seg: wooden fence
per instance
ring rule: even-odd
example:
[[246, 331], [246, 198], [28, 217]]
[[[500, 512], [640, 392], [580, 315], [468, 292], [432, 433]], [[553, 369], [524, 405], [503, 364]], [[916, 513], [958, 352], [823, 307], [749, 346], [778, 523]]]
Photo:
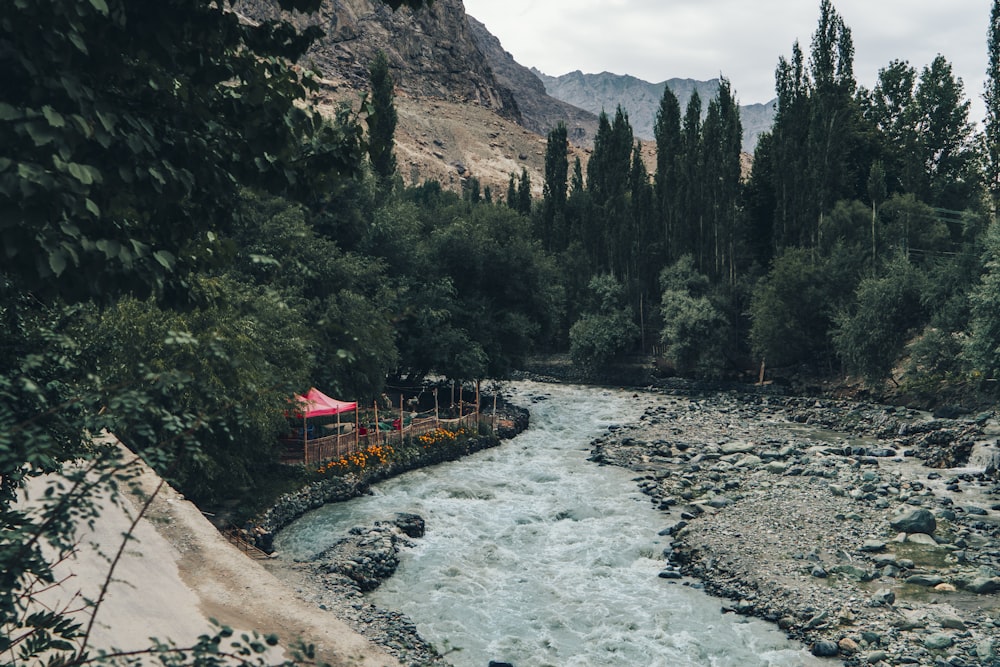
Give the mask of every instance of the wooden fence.
[[477, 431], [480, 419], [479, 412], [472, 412], [457, 418], [445, 419], [437, 417], [432, 412], [415, 415], [407, 422], [405, 418], [402, 423], [397, 419], [392, 429], [365, 429], [364, 433], [354, 429], [354, 425], [350, 424], [344, 426], [351, 428], [348, 432], [306, 439], [300, 437], [282, 439], [283, 450], [281, 456], [281, 463], [314, 465], [321, 462], [339, 459], [377, 444], [403, 443], [406, 439], [413, 439], [440, 428], [455, 431], [462, 427]]

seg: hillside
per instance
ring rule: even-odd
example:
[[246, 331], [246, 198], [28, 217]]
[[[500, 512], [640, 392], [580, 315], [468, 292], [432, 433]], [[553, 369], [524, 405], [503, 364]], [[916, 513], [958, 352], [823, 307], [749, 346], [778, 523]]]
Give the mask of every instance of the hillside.
[[[542, 81], [548, 94], [558, 99], [596, 114], [603, 110], [612, 114], [619, 104], [627, 112], [636, 137], [650, 141], [654, 137], [653, 128], [664, 88], [668, 86], [678, 99], [683, 113], [692, 95], [696, 90], [702, 101], [703, 115], [707, 110], [708, 101], [717, 95], [719, 80], [699, 81], [690, 79], [674, 78], [658, 83], [650, 83], [632, 76], [603, 72], [599, 74], [587, 74], [577, 71], [559, 76], [549, 76], [533, 68], [533, 73]], [[743, 151], [752, 154], [758, 135], [771, 127], [774, 118], [773, 101], [762, 104], [741, 105], [740, 110], [743, 127]]]
[[592, 146], [597, 127], [597, 115], [572, 104], [549, 95], [544, 84], [534, 71], [516, 62], [511, 54], [504, 49], [499, 39], [492, 35], [484, 24], [469, 15], [468, 21], [477, 44], [486, 57], [499, 83], [511, 90], [521, 112], [523, 126], [544, 136], [561, 121], [566, 125], [570, 142], [578, 146]]
[[[603, 107], [613, 109], [619, 102], [628, 109], [637, 138], [650, 139], [663, 84], [649, 84], [633, 77], [575, 74], [549, 78], [516, 62], [484, 24], [467, 15], [462, 0], [438, 0], [417, 13], [405, 8], [394, 12], [374, 0], [326, 0], [315, 17], [292, 16], [298, 28], [317, 24], [326, 33], [306, 53], [301, 63], [321, 75], [323, 103], [330, 108], [346, 102], [355, 106], [368, 88], [368, 66], [379, 51], [386, 53], [396, 88], [399, 121], [395, 138], [399, 172], [408, 185], [431, 178], [456, 191], [472, 176], [497, 194], [505, 194], [509, 176], [528, 169], [536, 196], [541, 196], [546, 133], [561, 122], [567, 126], [572, 160], [579, 156], [584, 164], [597, 127], [597, 113]], [[707, 101], [719, 83], [674, 79], [670, 83], [684, 105], [695, 88]], [[247, 21], [275, 15], [273, 0], [239, 0], [237, 8]], [[755, 128], [771, 124], [765, 104], [741, 108], [746, 134], [755, 140]], [[655, 164], [651, 141], [643, 142], [648, 167]]]

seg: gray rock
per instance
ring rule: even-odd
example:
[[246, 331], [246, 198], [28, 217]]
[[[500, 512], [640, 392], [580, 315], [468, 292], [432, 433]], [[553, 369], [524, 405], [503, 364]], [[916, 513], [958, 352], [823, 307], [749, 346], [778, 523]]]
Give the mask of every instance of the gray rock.
[[755, 448], [755, 444], [748, 442], [729, 442], [724, 444], [719, 448], [724, 455], [735, 454], [739, 454], [752, 452]]
[[885, 606], [894, 604], [895, 600], [895, 593], [890, 589], [879, 589], [870, 600], [871, 606]]
[[892, 529], [900, 532], [911, 533], [920, 533], [933, 534], [936, 529], [936, 521], [933, 514], [929, 510], [922, 508], [902, 512], [889, 523]]
[[909, 543], [918, 544], [926, 546], [937, 546], [937, 542], [931, 535], [921, 532], [907, 533], [906, 542]]
[[861, 547], [861, 551], [866, 552], [880, 552], [886, 549], [886, 542], [879, 540], [865, 540]]
[[906, 578], [905, 583], [915, 585], [929, 587], [936, 586], [944, 581], [942, 577], [934, 575], [924, 574], [915, 574]]
[[826, 640], [821, 640], [814, 643], [810, 649], [812, 654], [817, 657], [836, 657], [839, 653], [839, 646], [834, 642]]
[[935, 633], [924, 638], [923, 643], [926, 648], [933, 650], [940, 650], [948, 648], [952, 646], [954, 642], [953, 638], [949, 635], [944, 633]]
[[976, 645], [976, 656], [983, 662], [990, 660], [995, 660], [997, 656], [994, 640], [986, 638], [979, 641]]
[[943, 628], [952, 629], [963, 631], [967, 629], [966, 623], [959, 617], [951, 615], [943, 615], [938, 618], [939, 623]]
[[979, 576], [974, 579], [965, 586], [965, 589], [973, 593], [981, 595], [994, 593], [1000, 590], [1000, 577], [989, 577]]

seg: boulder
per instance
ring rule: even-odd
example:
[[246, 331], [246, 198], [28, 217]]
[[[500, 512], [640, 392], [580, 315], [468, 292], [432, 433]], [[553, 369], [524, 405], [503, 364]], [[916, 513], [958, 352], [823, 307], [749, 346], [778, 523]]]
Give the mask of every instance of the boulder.
[[811, 648], [812, 655], [819, 657], [836, 657], [839, 653], [840, 649], [837, 643], [826, 640], [821, 640], [814, 643]]
[[893, 530], [900, 532], [911, 533], [920, 533], [933, 534], [936, 529], [936, 521], [932, 513], [928, 510], [924, 508], [918, 508], [906, 511], [893, 518], [890, 524]]

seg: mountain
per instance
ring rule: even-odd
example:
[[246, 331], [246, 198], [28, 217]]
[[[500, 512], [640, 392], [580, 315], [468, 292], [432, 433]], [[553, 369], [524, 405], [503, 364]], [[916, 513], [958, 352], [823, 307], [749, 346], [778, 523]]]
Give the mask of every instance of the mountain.
[[[659, 83], [650, 83], [629, 75], [619, 75], [606, 72], [598, 74], [586, 74], [576, 71], [556, 77], [547, 75], [533, 68], [533, 73], [543, 82], [546, 92], [553, 97], [596, 114], [604, 110], [611, 116], [619, 105], [627, 112], [636, 137], [652, 141], [655, 118], [665, 87], [669, 87], [678, 99], [682, 115], [693, 93], [697, 91], [702, 101], [703, 115], [707, 110], [708, 101], [717, 95], [720, 80], [699, 81], [688, 79], [673, 78]], [[774, 101], [763, 104], [740, 105], [740, 113], [744, 131], [743, 138], [743, 150], [752, 154], [758, 136], [772, 127], [774, 115]]]
[[560, 122], [566, 124], [569, 141], [578, 146], [592, 146], [598, 123], [598, 115], [549, 94], [543, 82], [534, 71], [516, 62], [511, 54], [502, 48], [500, 40], [490, 33], [485, 25], [470, 15], [468, 20], [473, 38], [487, 60], [498, 82], [511, 91], [521, 112], [523, 126], [544, 136]]
[[[495, 193], [505, 193], [509, 177], [527, 168], [536, 196], [542, 193], [546, 134], [561, 121], [568, 127], [571, 161], [578, 156], [585, 164], [597, 127], [596, 109], [576, 107], [571, 100], [558, 99], [546, 87], [547, 78], [517, 63], [482, 23], [467, 15], [462, 0], [437, 0], [417, 12], [404, 7], [395, 11], [374, 0], [325, 0], [316, 14], [284, 14], [299, 30], [314, 24], [324, 31], [299, 62], [319, 75], [322, 105], [331, 110], [344, 103], [357, 107], [361, 95], [369, 89], [368, 68], [378, 51], [385, 52], [396, 87], [396, 107], [399, 118], [395, 139], [398, 168], [404, 181], [411, 184], [430, 179], [439, 181], [446, 187], [457, 190], [473, 176]], [[644, 94], [651, 107], [647, 131], [636, 123], [644, 115], [637, 104], [633, 112], [631, 97], [602, 104], [613, 110], [619, 101], [628, 109], [638, 137], [652, 137], [652, 119], [663, 89]], [[236, 0], [235, 9], [246, 22], [275, 17], [279, 11], [275, 0]], [[619, 85], [608, 79], [607, 95]], [[652, 150], [652, 142], [644, 142], [644, 154]], [[576, 73], [583, 80], [595, 76]], [[654, 164], [651, 155], [646, 155], [647, 164]]]

